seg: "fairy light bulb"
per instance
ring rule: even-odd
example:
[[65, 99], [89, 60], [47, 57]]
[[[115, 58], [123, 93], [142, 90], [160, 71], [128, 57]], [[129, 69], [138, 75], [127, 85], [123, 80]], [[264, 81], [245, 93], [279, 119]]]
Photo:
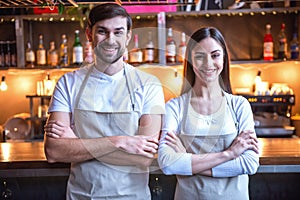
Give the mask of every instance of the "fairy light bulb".
[[0, 87], [1, 92], [2, 91], [6, 91], [8, 87], [5, 80], [5, 76], [2, 76]]

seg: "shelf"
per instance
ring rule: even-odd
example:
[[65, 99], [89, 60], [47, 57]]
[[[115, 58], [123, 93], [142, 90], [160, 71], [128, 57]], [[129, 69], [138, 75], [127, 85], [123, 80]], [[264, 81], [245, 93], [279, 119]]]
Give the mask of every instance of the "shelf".
[[49, 99], [52, 97], [48, 95], [26, 95], [26, 98], [38, 98], [45, 99]]
[[[193, 10], [195, 6], [196, 8], [197, 1], [183, 0], [176, 0], [178, 1], [170, 0], [106, 0], [102, 1], [96, 0], [92, 0], [88, 1], [84, 0], [52, 0], [57, 3], [53, 4], [47, 3], [52, 1], [42, 0], [0, 0], [0, 9], [3, 8], [43, 8], [56, 6], [61, 5], [65, 7], [77, 7], [90, 4], [100, 4], [106, 2], [116, 2], [124, 6], [176, 6], [178, 11], [182, 11], [186, 6], [190, 6]], [[226, 9], [226, 8], [215, 10], [207, 10], [195, 11], [198, 15], [200, 11], [201, 14], [219, 14], [238, 13], [267, 12], [265, 13], [273, 12], [277, 10], [281, 12], [288, 12], [300, 9], [296, 7], [284, 7], [284, 0], [277, 1], [273, 0], [259, 0], [261, 1], [253, 0], [254, 1], [248, 0], [249, 1], [244, 0], [245, 6], [239, 9]], [[265, 3], [272, 3], [274, 8], [251, 9], [247, 9], [250, 8], [250, 4], [255, 2], [261, 6]], [[296, 6], [300, 6], [298, 1], [294, 1]], [[204, 3], [202, 1], [202, 6]], [[192, 11], [188, 13], [193, 13]]]

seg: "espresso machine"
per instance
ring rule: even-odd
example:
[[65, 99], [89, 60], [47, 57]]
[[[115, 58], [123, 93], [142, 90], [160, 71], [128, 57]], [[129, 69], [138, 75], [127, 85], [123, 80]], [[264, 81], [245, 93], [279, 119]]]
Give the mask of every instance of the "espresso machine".
[[274, 94], [272, 95], [243, 95], [250, 103], [253, 112], [255, 125], [255, 130], [258, 137], [289, 137], [293, 135], [295, 131], [295, 127], [292, 126], [291, 116], [292, 110], [292, 106], [295, 105], [295, 94]]

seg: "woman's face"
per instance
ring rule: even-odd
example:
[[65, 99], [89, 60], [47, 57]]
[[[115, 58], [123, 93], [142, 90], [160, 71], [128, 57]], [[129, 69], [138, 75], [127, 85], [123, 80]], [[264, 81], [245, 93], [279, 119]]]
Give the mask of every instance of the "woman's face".
[[217, 41], [210, 37], [209, 37], [202, 40], [196, 45], [192, 51], [192, 59], [193, 69], [195, 73], [196, 77], [196, 79], [200, 79], [203, 82], [207, 83], [217, 81], [218, 83], [219, 76], [222, 70], [223, 70], [224, 58], [224, 53], [223, 49], [219, 43]]

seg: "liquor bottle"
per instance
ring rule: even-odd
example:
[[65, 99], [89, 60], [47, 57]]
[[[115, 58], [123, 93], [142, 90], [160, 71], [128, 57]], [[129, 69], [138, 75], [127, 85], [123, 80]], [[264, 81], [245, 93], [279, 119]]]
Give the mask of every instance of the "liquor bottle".
[[124, 62], [128, 62], [129, 61], [129, 57], [128, 48], [126, 47], [124, 52], [123, 55], [123, 60]]
[[294, 32], [293, 37], [290, 43], [290, 49], [291, 59], [299, 59], [299, 43], [297, 35], [297, 33], [295, 33]]
[[61, 67], [65, 67], [69, 66], [69, 59], [68, 52], [69, 54], [68, 50], [67, 39], [66, 34], [62, 34], [61, 38], [62, 36], [60, 47], [60, 65]]
[[36, 54], [36, 59], [37, 57], [36, 63], [37, 61], [37, 65], [42, 66], [46, 65], [46, 51], [43, 44], [43, 36], [41, 33], [39, 36], [39, 43], [38, 48]]
[[33, 50], [32, 49], [31, 44], [28, 40], [27, 45], [25, 56], [25, 64], [26, 62], [25, 66], [28, 68], [34, 68], [35, 64], [35, 54]]
[[83, 61], [83, 47], [80, 41], [79, 32], [79, 30], [75, 30], [75, 37], [73, 45], [73, 52], [72, 56], [73, 60], [72, 64], [77, 65], [81, 65]]
[[173, 35], [172, 28], [169, 28], [168, 31], [166, 47], [166, 62], [169, 63], [175, 63], [176, 61], [176, 44], [173, 38]]
[[152, 38], [152, 33], [150, 30], [148, 33], [148, 42], [144, 51], [144, 62], [149, 63], [153, 63], [154, 61], [154, 44]]
[[94, 59], [93, 58], [93, 51], [92, 44], [91, 42], [87, 40], [85, 43], [84, 50], [84, 61], [87, 63], [92, 63]]
[[266, 26], [266, 32], [264, 38], [263, 52], [263, 56], [264, 60], [271, 61], [274, 59], [273, 48], [274, 44], [273, 42], [273, 38], [271, 32], [271, 26], [272, 25], [268, 24]]
[[139, 43], [138, 36], [136, 33], [134, 36], [134, 47], [129, 53], [129, 63], [135, 65], [141, 64], [143, 61], [143, 53], [141, 49], [139, 47]]
[[11, 65], [11, 52], [10, 45], [10, 41], [6, 41], [5, 44], [6, 44], [5, 59], [5, 65], [6, 67], [10, 67]]
[[56, 49], [55, 48], [55, 43], [56, 42], [52, 41], [50, 43], [50, 48], [48, 52], [47, 59], [48, 57], [48, 65], [54, 67], [56, 67], [58, 64], [58, 54]]
[[279, 46], [278, 47], [278, 59], [286, 60], [287, 58], [287, 39], [285, 31], [285, 25], [283, 22], [281, 25], [281, 29], [279, 34], [278, 37]]
[[184, 32], [182, 32], [181, 35], [181, 39], [180, 44], [178, 50], [178, 62], [182, 63], [184, 61], [186, 49], [186, 36]]
[[4, 41], [0, 41], [0, 67], [5, 67], [5, 58], [4, 47], [4, 43], [5, 45]]
[[17, 66], [17, 62], [16, 47], [16, 41], [10, 41], [11, 56], [11, 67], [15, 67]]

